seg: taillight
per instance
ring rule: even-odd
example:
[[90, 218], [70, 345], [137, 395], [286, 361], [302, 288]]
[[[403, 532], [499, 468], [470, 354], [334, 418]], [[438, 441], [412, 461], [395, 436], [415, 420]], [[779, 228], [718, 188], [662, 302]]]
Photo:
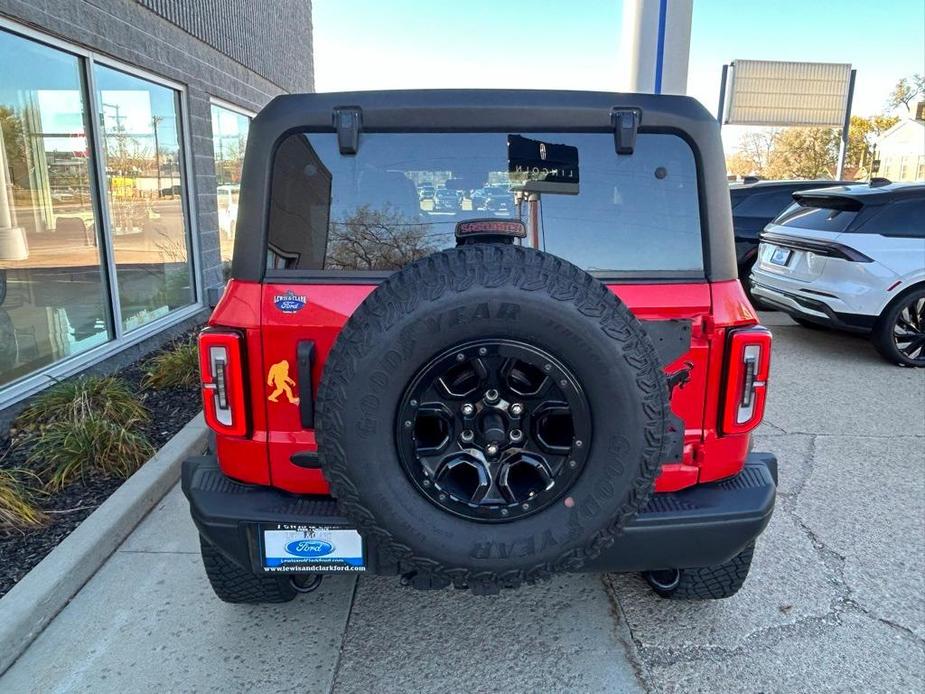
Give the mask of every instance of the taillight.
[[765, 408], [772, 338], [770, 332], [762, 327], [755, 327], [730, 332], [727, 345], [727, 364], [722, 422], [722, 433], [727, 434], [738, 434], [747, 432], [755, 428], [762, 420]]
[[209, 329], [199, 335], [199, 355], [204, 411], [206, 424], [215, 432], [235, 436], [245, 436], [248, 431], [244, 381], [245, 377], [242, 337], [238, 333], [213, 330]]

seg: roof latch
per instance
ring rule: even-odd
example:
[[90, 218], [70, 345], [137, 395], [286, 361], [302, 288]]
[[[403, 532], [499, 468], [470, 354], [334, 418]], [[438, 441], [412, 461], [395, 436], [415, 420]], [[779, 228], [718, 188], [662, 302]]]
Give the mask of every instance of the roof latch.
[[641, 111], [637, 109], [613, 109], [611, 116], [611, 120], [614, 131], [615, 150], [618, 155], [632, 155], [634, 150], [638, 128], [641, 121]]
[[358, 150], [359, 138], [362, 127], [362, 110], [358, 107], [338, 107], [333, 110], [333, 124], [337, 132], [337, 137], [340, 154], [345, 155], [355, 155]]

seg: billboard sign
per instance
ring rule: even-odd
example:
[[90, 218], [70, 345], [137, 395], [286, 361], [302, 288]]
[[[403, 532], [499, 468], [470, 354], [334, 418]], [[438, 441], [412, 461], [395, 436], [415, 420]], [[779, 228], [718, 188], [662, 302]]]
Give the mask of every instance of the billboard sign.
[[728, 93], [728, 106], [724, 111], [726, 115], [724, 123], [737, 125], [843, 127], [848, 109], [851, 74], [851, 64], [791, 62], [752, 60], [737, 60], [732, 63], [732, 77]]

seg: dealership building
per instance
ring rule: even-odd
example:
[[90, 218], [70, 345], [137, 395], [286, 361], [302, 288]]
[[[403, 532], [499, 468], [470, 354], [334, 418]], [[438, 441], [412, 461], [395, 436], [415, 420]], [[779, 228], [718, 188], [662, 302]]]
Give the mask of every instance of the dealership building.
[[203, 318], [231, 256], [241, 164], [251, 116], [278, 93], [313, 91], [311, 5], [309, 0], [201, 0], [193, 3], [173, 0], [0, 0], [0, 410], [53, 382], [141, 344], [143, 348]]

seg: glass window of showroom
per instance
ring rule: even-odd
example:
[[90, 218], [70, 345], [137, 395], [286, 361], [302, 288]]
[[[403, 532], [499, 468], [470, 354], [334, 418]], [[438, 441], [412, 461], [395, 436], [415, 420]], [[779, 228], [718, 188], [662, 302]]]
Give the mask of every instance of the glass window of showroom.
[[0, 210], [0, 389], [87, 352], [123, 341], [167, 321], [196, 302], [192, 279], [189, 213], [187, 204], [179, 90], [81, 55], [0, 29]]

